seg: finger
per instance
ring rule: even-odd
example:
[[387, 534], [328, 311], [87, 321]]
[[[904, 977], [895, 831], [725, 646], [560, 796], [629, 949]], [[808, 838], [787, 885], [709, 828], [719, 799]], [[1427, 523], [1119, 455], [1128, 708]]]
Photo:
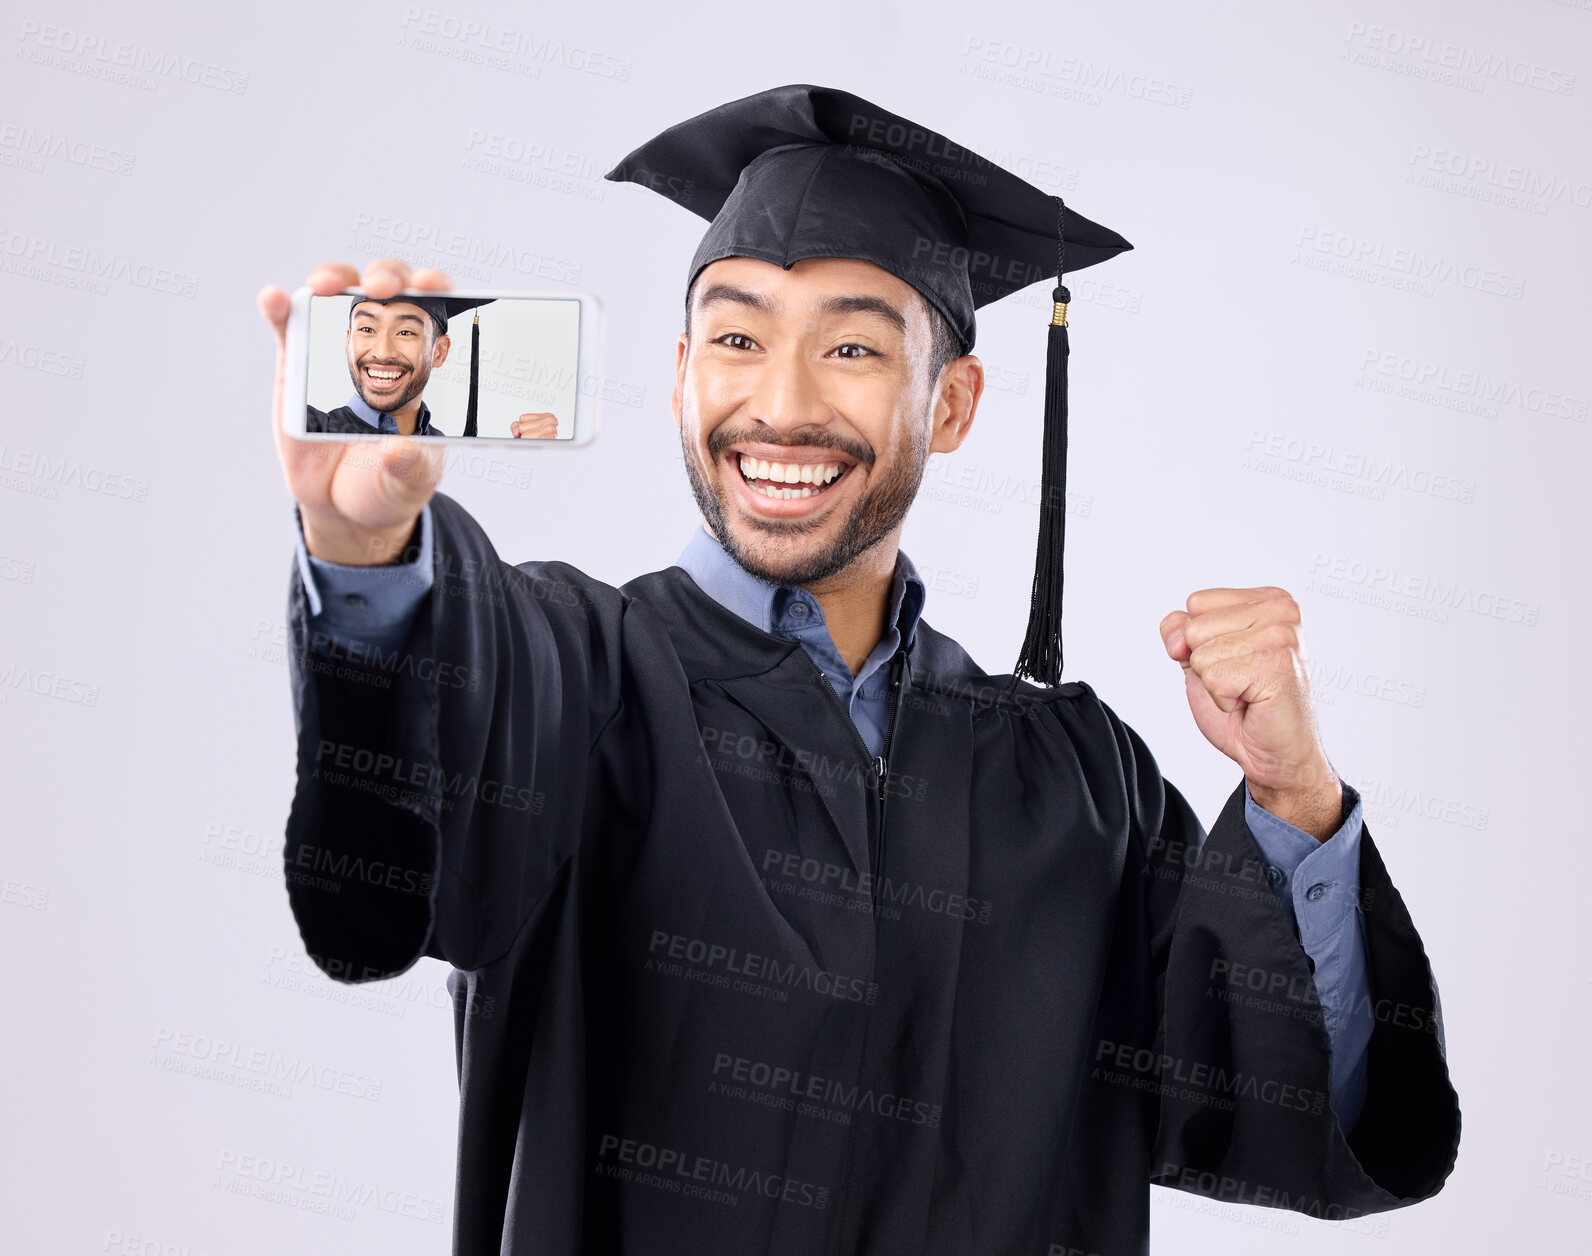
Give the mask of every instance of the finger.
[[1174, 611], [1165, 616], [1159, 626], [1160, 635], [1169, 657], [1177, 661], [1186, 663], [1190, 648], [1186, 642], [1186, 626], [1191, 617], [1184, 611]]
[[1195, 648], [1189, 658], [1189, 665], [1218, 701], [1261, 701], [1308, 682], [1299, 675], [1302, 667], [1297, 628], [1287, 623], [1270, 623], [1246, 630], [1222, 635]]
[[414, 271], [409, 279], [409, 287], [416, 290], [437, 291], [446, 291], [452, 289], [451, 278], [443, 271], [433, 268], [421, 268]]
[[344, 263], [323, 263], [314, 268], [306, 279], [304, 284], [317, 295], [334, 295], [359, 284], [359, 272], [354, 266]]
[[444, 451], [440, 445], [412, 437], [400, 437], [383, 444], [379, 452], [382, 462], [382, 487], [389, 501], [401, 513], [409, 513], [429, 501], [442, 475]]
[[1221, 607], [1260, 601], [1286, 592], [1271, 585], [1250, 588], [1233, 588], [1219, 587], [1200, 590], [1189, 595], [1186, 605], [1191, 614], [1197, 615]]
[[1244, 704], [1249, 686], [1247, 678], [1239, 666], [1227, 661], [1196, 660], [1193, 655], [1184, 665], [1186, 684], [1199, 687], [1222, 713], [1231, 714]]
[[384, 258], [374, 260], [366, 266], [361, 285], [368, 296], [378, 300], [390, 298], [410, 285], [411, 275], [410, 267], [400, 259]]
[[266, 320], [273, 330], [278, 350], [282, 351], [285, 347], [285, 332], [291, 304], [290, 299], [283, 289], [275, 285], [266, 285], [257, 296], [257, 305]]
[[1194, 650], [1217, 637], [1275, 623], [1286, 623], [1298, 626], [1301, 620], [1299, 606], [1290, 596], [1283, 594], [1262, 600], [1224, 605], [1192, 615], [1184, 628], [1184, 638]]

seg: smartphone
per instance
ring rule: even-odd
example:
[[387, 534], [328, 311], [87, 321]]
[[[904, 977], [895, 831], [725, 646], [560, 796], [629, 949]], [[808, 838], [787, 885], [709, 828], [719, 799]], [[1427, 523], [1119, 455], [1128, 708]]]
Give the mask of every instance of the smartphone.
[[409, 289], [383, 302], [367, 298], [359, 287], [324, 297], [302, 287], [292, 294], [286, 341], [283, 414], [287, 434], [306, 440], [375, 440], [392, 432], [450, 441], [485, 441], [543, 448], [567, 448], [585, 444], [595, 437], [601, 391], [602, 309], [592, 294], [469, 290], [434, 293]]

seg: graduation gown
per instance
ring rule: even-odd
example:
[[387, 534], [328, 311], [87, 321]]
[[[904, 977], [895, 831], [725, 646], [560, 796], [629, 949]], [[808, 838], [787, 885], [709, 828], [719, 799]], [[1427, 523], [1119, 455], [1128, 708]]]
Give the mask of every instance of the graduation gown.
[[295, 574], [290, 593], [299, 771], [283, 855], [290, 904], [313, 962], [341, 982], [390, 979], [426, 955], [452, 964], [460, 1117], [453, 1248], [457, 1253], [866, 1254], [1133, 1256], [1147, 1251], [1150, 1183], [1335, 1219], [1407, 1205], [1437, 1192], [1455, 1162], [1460, 1116], [1447, 1073], [1436, 990], [1421, 941], [1367, 829], [1361, 837], [1362, 902], [1376, 1015], [1363, 1114], [1347, 1138], [1328, 1104], [1329, 1047], [1306, 958], [1275, 899], [1244, 817], [1241, 780], [1208, 835], [1137, 735], [1083, 682], [1047, 689], [982, 672], [956, 643], [922, 622], [902, 662], [895, 725], [883, 776], [805, 650], [742, 621], [673, 567], [612, 588], [559, 561], [506, 565], [464, 508], [441, 493], [433, 499], [435, 585], [400, 651], [329, 659], [308, 648], [305, 594]]
[[[381, 429], [365, 420], [347, 405], [324, 412], [312, 406], [306, 406], [306, 432], [316, 432], [371, 434], [380, 434]], [[414, 435], [444, 435], [430, 425], [428, 412], [423, 409], [420, 423]]]

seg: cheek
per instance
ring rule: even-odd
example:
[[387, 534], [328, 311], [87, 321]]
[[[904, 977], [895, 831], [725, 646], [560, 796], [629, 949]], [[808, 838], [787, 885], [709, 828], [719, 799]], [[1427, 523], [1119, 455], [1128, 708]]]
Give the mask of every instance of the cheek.
[[699, 368], [687, 369], [685, 400], [696, 411], [699, 421], [711, 422], [746, 403], [753, 388], [751, 372]]

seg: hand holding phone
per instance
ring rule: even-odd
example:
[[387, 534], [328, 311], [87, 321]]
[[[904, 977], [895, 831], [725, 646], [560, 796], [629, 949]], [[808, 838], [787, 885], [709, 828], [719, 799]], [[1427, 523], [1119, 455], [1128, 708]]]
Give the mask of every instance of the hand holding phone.
[[[434, 493], [442, 475], [444, 448], [417, 437], [385, 437], [376, 442], [297, 440], [286, 431], [283, 415], [290, 301], [283, 289], [271, 284], [260, 292], [257, 303], [276, 336], [277, 356], [272, 421], [278, 453], [289, 491], [298, 504], [307, 548], [311, 554], [326, 561], [351, 566], [379, 565], [393, 561], [408, 543], [421, 511]], [[313, 293], [329, 296], [359, 285], [374, 299], [389, 298], [406, 289], [441, 293], [452, 288], [448, 275], [431, 268], [414, 271], [397, 259], [379, 259], [368, 264], [363, 276], [349, 263], [324, 263], [313, 270], [304, 283]]]

